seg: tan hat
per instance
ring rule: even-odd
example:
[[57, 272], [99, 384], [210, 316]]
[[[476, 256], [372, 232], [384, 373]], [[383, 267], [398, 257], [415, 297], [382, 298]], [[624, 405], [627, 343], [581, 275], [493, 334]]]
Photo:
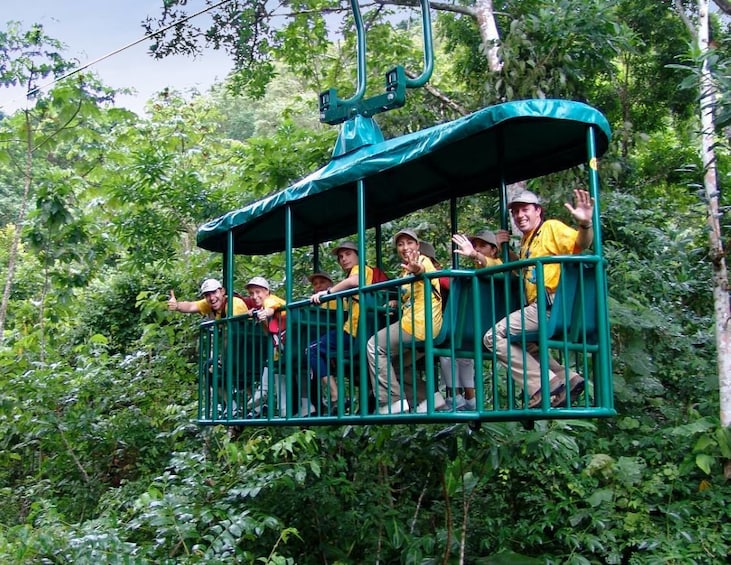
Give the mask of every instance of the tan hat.
[[393, 240], [395, 246], [400, 236], [405, 235], [413, 239], [417, 242], [421, 242], [420, 241], [415, 231], [411, 229], [402, 229], [395, 234]]
[[212, 278], [204, 280], [200, 288], [200, 295], [202, 296], [209, 292], [213, 292], [224, 287], [222, 285], [218, 280]]
[[538, 206], [542, 205], [539, 197], [535, 193], [526, 190], [517, 195], [510, 201], [508, 206], [509, 208], [516, 204], [533, 204]]
[[478, 239], [483, 241], [496, 247], [498, 246], [495, 234], [489, 230], [483, 230], [473, 236], [469, 237], [470, 242], [474, 244], [474, 240]]
[[358, 254], [358, 246], [354, 242], [350, 241], [342, 241], [333, 249], [332, 254], [337, 256], [341, 249], [349, 249], [354, 250]]
[[329, 274], [324, 272], [319, 271], [308, 275], [308, 277], [307, 277], [310, 282], [314, 282], [312, 281], [317, 277], [326, 278], [330, 283], [334, 283], [332, 278]]
[[436, 260], [436, 254], [434, 246], [430, 242], [421, 241], [419, 250], [421, 254], [433, 260]]
[[246, 288], [253, 286], [257, 286], [265, 289], [270, 291], [270, 287], [268, 281], [264, 278], [260, 276], [255, 276], [246, 284]]

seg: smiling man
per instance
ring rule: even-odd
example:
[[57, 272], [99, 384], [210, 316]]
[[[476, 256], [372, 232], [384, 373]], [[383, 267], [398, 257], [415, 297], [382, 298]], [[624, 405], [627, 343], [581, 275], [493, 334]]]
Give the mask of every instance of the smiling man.
[[[577, 230], [556, 219], [545, 219], [541, 200], [534, 192], [525, 191], [513, 198], [508, 205], [515, 224], [522, 234], [519, 255], [510, 249], [509, 254], [511, 260], [563, 255], [579, 254], [593, 243], [593, 216], [594, 202], [588, 191], [577, 189], [574, 193], [575, 206], [567, 202], [565, 206], [577, 224]], [[535, 265], [522, 269], [526, 305], [500, 321], [484, 335], [483, 342], [487, 350], [495, 350], [498, 360], [505, 366], [509, 366], [512, 378], [519, 386], [527, 386], [529, 399], [528, 408], [540, 407], [542, 396], [540, 375], [541, 371], [537, 343], [527, 343], [525, 353], [519, 343], [510, 343], [509, 336], [518, 331], [536, 331], [539, 325]], [[566, 403], [565, 368], [549, 355], [549, 375], [551, 406], [557, 407]], [[558, 285], [561, 274], [560, 265], [548, 263], [543, 266], [544, 282], [549, 308]], [[584, 390], [584, 378], [574, 371], [568, 380], [572, 399]], [[497, 242], [502, 245], [509, 241], [509, 233], [505, 230], [499, 230], [496, 235]]]
[[[174, 291], [170, 289], [170, 296], [168, 302], [168, 309], [171, 311], [176, 311], [184, 313], [198, 313], [210, 319], [220, 319], [226, 315], [227, 301], [226, 291], [218, 280], [214, 279], [207, 279], [201, 284], [200, 294], [202, 298], [196, 301], [178, 301], [175, 296]], [[248, 313], [248, 309], [244, 301], [240, 298], [234, 296], [233, 301], [233, 315], [236, 316]]]

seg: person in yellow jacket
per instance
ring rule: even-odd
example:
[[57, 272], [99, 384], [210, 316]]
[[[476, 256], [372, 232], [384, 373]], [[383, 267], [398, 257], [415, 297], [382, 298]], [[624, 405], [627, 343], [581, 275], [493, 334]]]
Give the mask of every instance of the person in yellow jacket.
[[[402, 308], [400, 320], [381, 330], [369, 339], [366, 350], [371, 381], [380, 406], [379, 414], [392, 414], [410, 411], [415, 389], [416, 390], [417, 412], [425, 412], [427, 407], [425, 382], [414, 379], [413, 363], [424, 354], [413, 350], [414, 341], [423, 341], [426, 336], [427, 299], [430, 304], [433, 336], [440, 332], [442, 321], [442, 301], [439, 281], [435, 278], [431, 280], [431, 290], [428, 290], [425, 280], [421, 278], [405, 286], [402, 296]], [[402, 260], [401, 278], [437, 271], [431, 259], [420, 253], [420, 243], [416, 231], [402, 228], [394, 237], [395, 247]], [[434, 410], [445, 408], [445, 400], [437, 391], [434, 396]], [[401, 387], [401, 376], [394, 368], [393, 360], [402, 361], [404, 391]]]
[[[220, 319], [226, 316], [227, 304], [227, 294], [221, 283], [215, 279], [206, 279], [202, 284], [200, 290], [201, 299], [194, 301], [178, 301], [173, 290], [170, 290], [170, 294], [168, 302], [168, 309], [171, 311], [176, 311], [184, 313], [198, 313], [210, 319]], [[234, 296], [233, 301], [233, 315], [236, 316], [248, 313], [248, 309], [244, 301], [240, 298]]]
[[[522, 233], [520, 253], [509, 251], [510, 260], [562, 255], [577, 254], [590, 247], [593, 241], [593, 214], [594, 202], [587, 190], [575, 189], [574, 194], [574, 205], [566, 203], [566, 207], [578, 225], [577, 230], [556, 219], [545, 220], [541, 200], [534, 192], [525, 191], [510, 200], [509, 207], [514, 223]], [[528, 343], [525, 352], [519, 343], [510, 343], [510, 335], [519, 331], [534, 331], [539, 327], [535, 265], [523, 270], [523, 280], [527, 306], [505, 317], [484, 335], [483, 342], [488, 351], [495, 350], [498, 360], [505, 366], [509, 366], [511, 375], [518, 386], [527, 388], [529, 408], [540, 407], [543, 393], [541, 389], [540, 366], [537, 343]], [[549, 355], [549, 376], [551, 405], [555, 407], [562, 406], [566, 401], [566, 369]], [[543, 271], [547, 298], [551, 299], [558, 286], [561, 274], [560, 264], [544, 264]], [[578, 396], [584, 389], [584, 378], [574, 371], [568, 381], [571, 398]], [[510, 240], [506, 230], [500, 230], [496, 235], [501, 244]]]
[[[332, 373], [332, 362], [338, 355], [342, 355], [344, 359], [351, 358], [358, 350], [360, 306], [355, 297], [350, 297], [344, 304], [348, 315], [343, 328], [329, 331], [310, 344], [307, 350], [307, 355], [313, 386], [319, 380], [322, 385], [323, 406], [320, 407], [322, 415], [336, 415], [339, 397], [337, 381]], [[330, 294], [359, 287], [359, 262], [358, 247], [353, 241], [341, 241], [332, 252], [346, 277], [326, 289], [317, 291], [311, 295], [310, 300], [313, 304], [323, 305], [329, 302], [337, 306], [335, 300], [328, 300]], [[365, 285], [373, 284], [374, 269], [365, 264], [364, 269]], [[337, 346], [337, 336], [339, 332], [343, 334], [343, 349], [339, 352]], [[344, 403], [346, 411], [350, 409], [350, 399], [345, 398]]]

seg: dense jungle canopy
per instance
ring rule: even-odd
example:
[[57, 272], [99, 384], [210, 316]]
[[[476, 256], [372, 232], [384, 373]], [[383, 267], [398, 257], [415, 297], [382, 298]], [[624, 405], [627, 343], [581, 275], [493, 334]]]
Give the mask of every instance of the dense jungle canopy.
[[[345, 94], [355, 85], [355, 39], [342, 3], [326, 0], [281, 3], [282, 17], [270, 18], [269, 3], [219, 2], [206, 27], [194, 19], [151, 41], [154, 56], [193, 52], [206, 42], [230, 53], [237, 68], [226, 82], [205, 93], [159, 92], [141, 116], [113, 106], [115, 94], [88, 69], [33, 93], [29, 109], [0, 115], [0, 273], [5, 295], [0, 316], [0, 560], [4, 563], [300, 563], [566, 563], [575, 564], [726, 563], [731, 555], [731, 485], [723, 470], [731, 456], [731, 434], [719, 421], [719, 376], [714, 330], [713, 270], [700, 151], [699, 68], [708, 60], [718, 90], [715, 146], [720, 205], [718, 217], [727, 248], [730, 227], [728, 109], [731, 33], [721, 11], [712, 18], [712, 51], [699, 53], [692, 30], [698, 16], [696, 2], [629, 0], [496, 0], [492, 2], [500, 40], [485, 46], [475, 9], [487, 2], [434, 3], [436, 69], [429, 86], [409, 93], [406, 107], [377, 117], [386, 137], [413, 131], [504, 100], [547, 97], [584, 100], [605, 113], [615, 134], [601, 165], [603, 242], [608, 263], [616, 407], [620, 416], [607, 420], [538, 422], [532, 431], [516, 423], [491, 424], [474, 433], [464, 426], [394, 426], [247, 429], [235, 438], [224, 428], [195, 425], [197, 383], [196, 318], [167, 311], [169, 289], [182, 298], [195, 297], [201, 280], [221, 273], [220, 257], [194, 247], [196, 230], [203, 222], [283, 188], [327, 162], [338, 131], [318, 122], [317, 94], [332, 85]], [[30, 90], [73, 69], [60, 44], [32, 22], [6, 22], [0, 34], [0, 86], [23, 84]], [[383, 72], [398, 63], [417, 70], [422, 58], [418, 11], [378, 0], [364, 8], [372, 83], [381, 88]], [[565, 219], [563, 204], [582, 177], [572, 172], [534, 181], [529, 188], [548, 197], [548, 215]], [[445, 245], [451, 235], [445, 207], [424, 209], [405, 220]], [[460, 203], [461, 224], [469, 230], [495, 224], [495, 203], [471, 196]], [[281, 285], [283, 255], [243, 259], [240, 275], [261, 275]], [[182, 17], [186, 1], [164, 1], [158, 19], [143, 22], [151, 31]], [[312, 252], [301, 248], [295, 256], [304, 296]], [[494, 48], [500, 68], [491, 68], [487, 55]]]

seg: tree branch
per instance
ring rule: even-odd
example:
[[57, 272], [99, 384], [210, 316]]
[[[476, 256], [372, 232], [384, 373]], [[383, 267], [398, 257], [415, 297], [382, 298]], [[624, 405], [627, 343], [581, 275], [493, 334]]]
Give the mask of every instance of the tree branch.
[[[428, 82], [424, 87], [426, 91], [439, 100], [446, 106], [464, 116], [470, 113], [467, 109], [456, 102], [438, 89], [433, 86]], [[412, 71], [406, 70], [405, 68], [404, 72], [408, 77], [413, 79], [417, 77], [418, 75]]]
[[[471, 7], [431, 1], [430, 5], [433, 10], [444, 11], [458, 13], [470, 16], [475, 18], [475, 11]], [[419, 8], [421, 4], [416, 0], [374, 0], [375, 4], [386, 5], [393, 5], [407, 7]]]
[[727, 0], [712, 0], [724, 14], [731, 15], [731, 1]]

